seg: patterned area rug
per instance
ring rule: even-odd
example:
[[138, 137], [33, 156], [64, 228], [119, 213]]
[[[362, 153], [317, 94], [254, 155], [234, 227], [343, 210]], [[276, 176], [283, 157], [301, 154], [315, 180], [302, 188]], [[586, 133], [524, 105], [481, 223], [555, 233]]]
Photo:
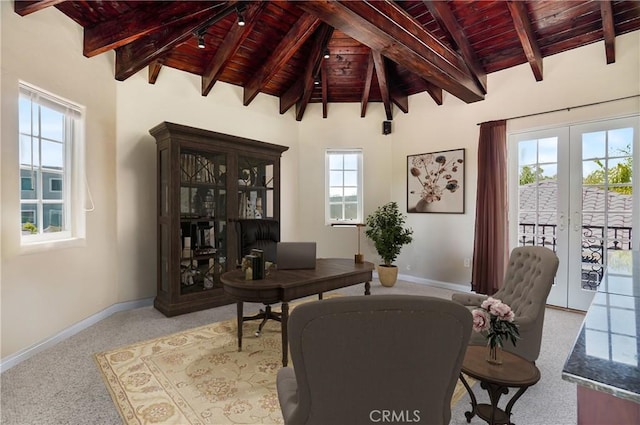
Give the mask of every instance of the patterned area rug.
[[[281, 346], [280, 323], [272, 321], [267, 322], [260, 337], [253, 336], [259, 321], [245, 322], [243, 329], [243, 352], [237, 352], [236, 323], [235, 319], [196, 328], [163, 337], [100, 353], [94, 355], [105, 382], [125, 424], [267, 424], [283, 424], [276, 392], [275, 381], [276, 372], [281, 366]], [[466, 393], [459, 381], [452, 400], [452, 406]]]

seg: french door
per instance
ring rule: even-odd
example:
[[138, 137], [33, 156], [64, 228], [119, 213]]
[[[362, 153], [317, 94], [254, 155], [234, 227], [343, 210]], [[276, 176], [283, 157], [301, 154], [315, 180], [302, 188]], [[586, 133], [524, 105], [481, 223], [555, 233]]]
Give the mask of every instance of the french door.
[[638, 207], [633, 204], [633, 187], [639, 187], [639, 177], [632, 172], [634, 163], [637, 164], [640, 147], [638, 140], [638, 116], [514, 134], [509, 135], [509, 194], [510, 246], [539, 245], [553, 250], [558, 255], [560, 262], [554, 285], [548, 298], [547, 304], [581, 310], [587, 310], [607, 266], [607, 255], [610, 250], [626, 250], [637, 249], [638, 242], [633, 243], [634, 229], [638, 229]]

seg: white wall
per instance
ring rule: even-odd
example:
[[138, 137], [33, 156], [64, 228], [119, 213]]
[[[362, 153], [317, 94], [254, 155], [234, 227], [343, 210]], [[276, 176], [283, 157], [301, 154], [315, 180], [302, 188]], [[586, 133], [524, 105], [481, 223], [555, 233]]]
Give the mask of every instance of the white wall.
[[[289, 146], [282, 163], [283, 190], [282, 199], [283, 239], [318, 240], [320, 256], [351, 257], [357, 250], [355, 229], [337, 229], [324, 226], [324, 150], [328, 147], [363, 147], [365, 160], [365, 215], [389, 200], [395, 200], [406, 211], [406, 155], [458, 148], [466, 148], [466, 214], [408, 214], [408, 224], [414, 228], [415, 242], [404, 249], [398, 261], [404, 276], [421, 282], [436, 281], [467, 285], [471, 270], [462, 267], [462, 258], [471, 257], [475, 208], [476, 150], [479, 122], [636, 94], [640, 93], [640, 32], [616, 38], [617, 62], [606, 66], [602, 42], [544, 59], [544, 81], [536, 83], [528, 65], [489, 75], [489, 93], [485, 101], [467, 105], [446, 93], [444, 105], [436, 106], [427, 94], [409, 98], [409, 115], [395, 111], [392, 135], [380, 134], [384, 114], [380, 104], [370, 104], [367, 117], [360, 119], [359, 104], [330, 104], [328, 119], [322, 119], [320, 105], [310, 105], [302, 122], [296, 122], [292, 111], [279, 116], [277, 98], [260, 94], [248, 107], [242, 106], [242, 88], [218, 82], [208, 97], [201, 97], [199, 77], [163, 67], [155, 86], [146, 82], [146, 68], [124, 82], [114, 81], [112, 52], [89, 59], [82, 57], [82, 29], [52, 7], [26, 17], [15, 15], [12, 2], [1, 2], [1, 163], [1, 271], [2, 357], [27, 348], [116, 303], [151, 297], [155, 295], [155, 141], [147, 131], [164, 120]], [[20, 78], [87, 107], [87, 173], [97, 210], [87, 216], [87, 246], [21, 256], [18, 252], [19, 228], [17, 153], [17, 83]], [[605, 110], [611, 115], [638, 112], [638, 101], [634, 100]], [[586, 108], [558, 119], [588, 119], [597, 116], [603, 109]], [[363, 250], [366, 260], [378, 262], [374, 249], [362, 235]], [[539, 118], [533, 125], [542, 125], [554, 115]]]
[[[82, 29], [55, 9], [50, 8], [23, 18], [13, 12], [13, 2], [2, 1], [0, 5], [2, 42], [1, 49], [2, 71], [0, 89], [2, 97], [1, 134], [2, 169], [1, 190], [1, 243], [2, 249], [1, 286], [1, 305], [2, 357], [35, 344], [117, 302], [116, 270], [117, 266], [115, 230], [116, 226], [115, 119], [116, 94], [110, 54], [88, 59], [82, 56]], [[87, 178], [96, 208], [86, 218], [86, 242], [84, 246], [22, 254], [20, 250], [20, 224], [17, 128], [18, 79], [87, 107], [86, 126], [86, 140]]]

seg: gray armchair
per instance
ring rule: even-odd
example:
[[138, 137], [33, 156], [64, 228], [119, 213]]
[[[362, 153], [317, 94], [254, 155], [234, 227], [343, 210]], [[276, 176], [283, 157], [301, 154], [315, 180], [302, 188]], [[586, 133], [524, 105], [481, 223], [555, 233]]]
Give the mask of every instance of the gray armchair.
[[[558, 258], [553, 251], [547, 248], [536, 246], [527, 246], [513, 249], [511, 253], [503, 285], [492, 297], [500, 300], [511, 307], [515, 316], [514, 322], [518, 325], [521, 339], [518, 340], [515, 347], [507, 340], [504, 344], [505, 350], [522, 356], [530, 361], [535, 362], [539, 356], [541, 344], [546, 301], [552, 286], [559, 262]], [[452, 295], [452, 300], [466, 306], [471, 309], [478, 307], [489, 296], [477, 294], [460, 294]], [[471, 336], [470, 343], [475, 345], [486, 344], [486, 339], [480, 334], [474, 332]]]
[[472, 328], [472, 318], [468, 309], [451, 301], [431, 297], [400, 295], [364, 296], [334, 298], [302, 304], [294, 309], [288, 321], [291, 356], [294, 366], [280, 369], [277, 376], [277, 392], [285, 424], [353, 425], [380, 422], [386, 414], [384, 422], [409, 423], [448, 424], [451, 416], [450, 405]]

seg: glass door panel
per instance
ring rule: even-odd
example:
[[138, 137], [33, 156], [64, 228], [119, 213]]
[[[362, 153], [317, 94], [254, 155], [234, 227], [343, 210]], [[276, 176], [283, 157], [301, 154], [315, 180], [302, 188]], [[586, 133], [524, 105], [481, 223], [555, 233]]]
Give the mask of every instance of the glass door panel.
[[548, 299], [548, 304], [583, 310], [587, 309], [603, 277], [608, 250], [633, 250], [633, 229], [638, 227], [638, 212], [633, 203], [633, 186], [640, 184], [638, 177], [632, 172], [638, 156], [638, 117], [633, 117], [510, 135], [509, 140], [510, 158], [510, 199], [517, 199], [516, 207], [510, 210], [510, 246], [535, 245], [548, 247], [558, 255], [560, 262], [554, 285]]
[[252, 219], [274, 218], [274, 165], [272, 161], [251, 157], [245, 157], [241, 156], [237, 159], [239, 168], [238, 173], [238, 197], [239, 201], [238, 218]]
[[[567, 138], [567, 132], [553, 130], [549, 131], [525, 133], [510, 137], [510, 150], [518, 153], [511, 156], [511, 169], [517, 170], [517, 175], [509, 179], [513, 182], [517, 180], [517, 185], [513, 184], [510, 194], [511, 199], [517, 198], [517, 211], [511, 211], [511, 222], [517, 224], [511, 233], [511, 246], [544, 246], [558, 254], [567, 250], [566, 231], [566, 213], [568, 206], [566, 198], [561, 195], [567, 192], [561, 181], [563, 169], [558, 166], [564, 153], [561, 141]], [[550, 304], [561, 305], [566, 304], [567, 280], [557, 278], [566, 275], [565, 267], [562, 263], [548, 299]]]
[[181, 294], [188, 294], [221, 287], [219, 278], [224, 269], [226, 257], [226, 155], [206, 152], [192, 152], [184, 149], [180, 155], [180, 223], [181, 243], [180, 270]]
[[580, 276], [580, 280], [575, 280], [569, 288], [569, 308], [581, 308], [592, 300], [593, 292], [600, 286], [607, 264], [608, 250], [631, 250], [635, 214], [633, 200], [633, 178], [634, 144], [637, 150], [637, 119], [618, 119], [575, 126], [571, 128], [571, 145], [581, 147], [580, 163], [571, 164], [580, 171], [577, 180], [580, 188], [576, 192], [582, 196], [572, 195], [573, 212], [572, 235], [572, 244], [580, 246], [580, 260], [575, 263], [570, 271]]

